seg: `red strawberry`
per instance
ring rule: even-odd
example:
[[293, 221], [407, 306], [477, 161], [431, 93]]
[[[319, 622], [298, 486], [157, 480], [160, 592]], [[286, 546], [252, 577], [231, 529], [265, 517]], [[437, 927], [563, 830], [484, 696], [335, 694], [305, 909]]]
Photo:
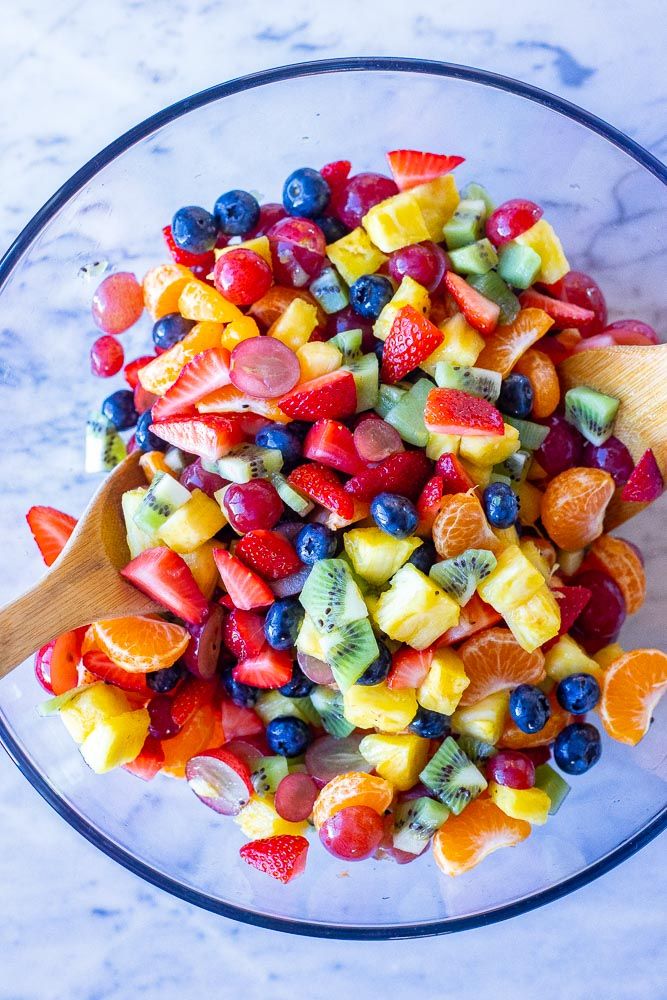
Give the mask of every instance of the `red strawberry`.
[[223, 629], [223, 641], [231, 653], [239, 660], [258, 654], [265, 646], [264, 617], [257, 613], [233, 608], [227, 617]]
[[209, 613], [209, 604], [197, 585], [189, 567], [179, 555], [168, 548], [161, 546], [143, 551], [119, 572], [135, 586], [178, 617], [191, 624], [201, 624]]
[[321, 168], [320, 173], [327, 183], [333, 193], [342, 188], [347, 180], [351, 170], [351, 162], [347, 160], [341, 160], [328, 163]]
[[355, 474], [366, 466], [360, 459], [355, 446], [352, 432], [340, 422], [328, 419], [317, 421], [309, 431], [304, 441], [303, 454], [307, 458], [351, 475]]
[[435, 643], [435, 647], [451, 646], [476, 633], [492, 626], [501, 620], [501, 615], [495, 611], [492, 607], [484, 602], [476, 593], [460, 611], [459, 623], [447, 630]]
[[541, 309], [554, 319], [554, 329], [564, 329], [573, 327], [577, 328], [584, 327], [595, 319], [595, 313], [591, 310], [542, 294], [532, 289], [520, 293], [519, 300], [522, 308], [529, 308], [533, 307]]
[[157, 738], [148, 735], [139, 755], [131, 762], [122, 766], [126, 770], [145, 781], [152, 780], [161, 769], [164, 762], [164, 754], [161, 743]]
[[265, 689], [276, 689], [291, 681], [294, 666], [290, 652], [276, 650], [267, 645], [259, 654], [240, 661], [233, 669], [233, 677], [235, 681]]
[[78, 686], [78, 665], [81, 658], [81, 649], [84, 630], [75, 630], [63, 634], [39, 649], [35, 656], [35, 674], [42, 687], [52, 695], [59, 695]]
[[587, 587], [576, 586], [570, 586], [553, 588], [554, 595], [557, 599], [561, 615], [561, 623], [558, 634], [562, 635], [568, 632], [591, 598], [591, 592]]
[[647, 502], [655, 500], [661, 495], [664, 486], [661, 473], [652, 450], [648, 449], [642, 456], [632, 472], [621, 493], [622, 501]]
[[468, 323], [483, 334], [491, 334], [498, 323], [500, 312], [499, 306], [482, 295], [465, 281], [462, 277], [452, 271], [448, 271], [444, 278], [445, 286], [456, 302]]
[[277, 836], [248, 842], [241, 847], [239, 853], [242, 858], [246, 863], [264, 873], [269, 875], [285, 884], [303, 872], [306, 862], [309, 844], [305, 837], [285, 834]]
[[406, 305], [398, 311], [384, 344], [382, 359], [381, 378], [383, 382], [391, 384], [399, 381], [416, 368], [443, 342], [444, 334], [421, 313], [412, 306]]
[[356, 386], [352, 373], [341, 369], [300, 384], [279, 399], [278, 403], [283, 412], [294, 419], [315, 421], [321, 418], [344, 418], [352, 415], [356, 412], [357, 400]]
[[152, 415], [154, 421], [164, 420], [176, 414], [184, 414], [195, 415], [194, 404], [209, 394], [230, 383], [229, 351], [221, 347], [207, 350], [197, 355], [183, 367], [176, 381], [153, 406]]
[[264, 529], [256, 529], [246, 533], [236, 544], [235, 555], [239, 558], [248, 566], [267, 580], [278, 580], [297, 572], [303, 567], [293, 547], [287, 539], [278, 532]]
[[196, 712], [213, 701], [215, 694], [215, 686], [212, 682], [189, 676], [178, 689], [172, 701], [171, 714], [173, 721], [181, 728], [189, 721]]
[[178, 416], [151, 424], [149, 429], [163, 440], [189, 453], [214, 461], [228, 452], [230, 448], [244, 440], [245, 435], [240, 424], [226, 416], [207, 414], [198, 417]]
[[304, 464], [293, 470], [288, 477], [288, 482], [314, 501], [344, 519], [351, 519], [354, 514], [354, 504], [352, 499], [346, 491], [333, 471], [321, 465], [315, 464]]
[[154, 360], [155, 354], [148, 356], [141, 356], [128, 363], [124, 368], [124, 376], [130, 388], [135, 389], [139, 384], [138, 371], [150, 362]]
[[267, 606], [273, 603], [275, 598], [269, 586], [239, 559], [231, 555], [227, 550], [220, 548], [214, 548], [213, 553], [214, 559], [221, 576], [223, 584], [234, 604], [239, 609], [248, 611], [254, 608]]
[[233, 739], [259, 735], [264, 732], [264, 725], [262, 721], [252, 709], [235, 705], [231, 700], [223, 698], [221, 706], [221, 722], [226, 742]]
[[134, 388], [133, 392], [135, 409], [141, 414], [152, 407], [158, 400], [159, 397], [145, 389], [141, 384], [137, 384]]
[[419, 529], [419, 534], [430, 534], [440, 506], [440, 502], [445, 492], [443, 478], [437, 475], [430, 478], [423, 487], [416, 505], [420, 520]]
[[146, 674], [142, 672], [134, 673], [117, 666], [102, 650], [91, 649], [83, 655], [83, 666], [91, 673], [101, 680], [114, 685], [126, 691], [132, 691], [144, 694], [152, 694], [146, 682]]
[[77, 523], [76, 519], [69, 515], [48, 506], [32, 506], [26, 515], [26, 519], [46, 565], [51, 566], [55, 561], [69, 539]]
[[457, 457], [452, 453], [445, 453], [436, 461], [436, 473], [442, 478], [444, 486], [444, 493], [448, 494], [457, 493], [463, 493], [475, 487], [475, 484]]
[[393, 178], [401, 191], [407, 190], [421, 184], [426, 183], [449, 172], [464, 161], [464, 157], [458, 156], [424, 152], [413, 150], [401, 149], [388, 152], [387, 157]]
[[402, 647], [393, 654], [391, 667], [387, 679], [387, 686], [392, 689], [410, 688], [414, 689], [420, 686], [426, 678], [430, 668], [433, 657], [433, 651], [429, 648], [420, 651], [406, 647]]
[[504, 431], [503, 417], [497, 408], [485, 400], [456, 389], [432, 389], [427, 398], [424, 414], [424, 421], [428, 430], [434, 433], [472, 436], [503, 435]]
[[215, 264], [215, 256], [212, 251], [196, 254], [180, 248], [174, 241], [170, 225], [165, 225], [162, 230], [163, 236], [171, 257], [177, 263], [189, 267], [199, 267], [207, 273], [211, 271]]
[[432, 465], [423, 452], [407, 451], [390, 456], [374, 467], [364, 470], [345, 484], [344, 489], [356, 498], [369, 502], [379, 493], [389, 491], [415, 500], [431, 472]]

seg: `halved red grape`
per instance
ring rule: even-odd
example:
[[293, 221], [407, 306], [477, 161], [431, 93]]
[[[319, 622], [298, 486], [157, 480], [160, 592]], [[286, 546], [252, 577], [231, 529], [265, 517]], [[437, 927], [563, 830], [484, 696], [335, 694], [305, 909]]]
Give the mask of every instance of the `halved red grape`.
[[172, 711], [173, 707], [173, 699], [165, 694], [159, 694], [152, 698], [147, 707], [150, 719], [149, 728], [150, 735], [157, 739], [162, 740], [175, 736], [180, 732], [181, 727], [179, 723], [175, 721]]
[[227, 484], [227, 480], [215, 473], [210, 472], [204, 469], [201, 463], [201, 459], [198, 457], [195, 461], [184, 468], [180, 475], [180, 480], [181, 484], [191, 490], [198, 489], [205, 493], [211, 497], [219, 490], [223, 488]]
[[408, 276], [431, 292], [438, 287], [447, 268], [447, 258], [441, 247], [430, 241], [426, 241], [419, 244], [410, 245], [391, 253], [387, 268], [389, 276], [399, 284], [405, 276]]
[[202, 625], [188, 625], [191, 636], [190, 642], [183, 656], [183, 661], [188, 670], [194, 675], [205, 680], [211, 679], [216, 673], [222, 645], [223, 628], [225, 617], [223, 610], [219, 605], [211, 604], [209, 616]]
[[393, 454], [404, 450], [402, 440], [397, 430], [380, 418], [365, 420], [359, 423], [354, 432], [354, 443], [357, 453], [364, 462], [379, 462]]
[[600, 333], [583, 339], [572, 347], [572, 353], [580, 353], [584, 351], [619, 346], [653, 346], [656, 342], [641, 332], [630, 329], [618, 329], [613, 331]]
[[301, 372], [299, 362], [295, 353], [278, 339], [266, 336], [249, 338], [238, 344], [232, 352], [230, 362], [230, 379], [234, 386], [241, 391], [255, 398], [274, 398], [290, 391], [299, 381]]
[[60, 695], [77, 686], [78, 682], [78, 665], [81, 658], [81, 649], [82, 639], [81, 630], [74, 630], [63, 634], [39, 649], [35, 656], [34, 667], [37, 680], [46, 691], [54, 695]]
[[540, 447], [535, 452], [535, 458], [549, 476], [554, 476], [567, 469], [580, 464], [584, 438], [564, 417], [554, 413], [543, 422], [550, 428], [549, 433]]
[[604, 328], [603, 333], [611, 333], [614, 337], [617, 343], [634, 343], [634, 341], [617, 339], [618, 335], [625, 336], [629, 336], [633, 334], [646, 338], [646, 342], [653, 344], [660, 344], [660, 339], [654, 328], [645, 322], [634, 319], [623, 319], [613, 322]]
[[309, 775], [301, 772], [295, 772], [287, 775], [280, 781], [275, 794], [275, 809], [281, 817], [290, 822], [300, 822], [309, 818], [318, 794], [318, 787]]
[[551, 754], [548, 744], [543, 746], [538, 746], [523, 749], [522, 753], [529, 758], [535, 767], [547, 762], [550, 760]]
[[300, 594], [312, 567], [304, 567], [304, 568], [288, 576], [269, 582], [270, 587], [276, 597], [280, 599]]
[[190, 759], [186, 765], [186, 777], [190, 788], [202, 802], [217, 812], [224, 815], [237, 815], [247, 803], [254, 790], [251, 780], [249, 768], [245, 762], [225, 748], [206, 751]]
[[124, 352], [121, 344], [116, 338], [110, 335], [104, 335], [93, 342], [90, 351], [91, 370], [93, 375], [104, 378], [110, 377], [118, 373], [123, 365], [124, 359]]
[[333, 673], [328, 663], [308, 654], [298, 651], [297, 654], [297, 661], [303, 672], [310, 680], [319, 685], [327, 685], [333, 683], [334, 679]]
[[515, 789], [528, 789], [533, 787], [535, 782], [535, 767], [533, 763], [527, 756], [520, 752], [511, 750], [505, 750], [497, 753], [486, 763], [486, 776], [489, 781]]
[[626, 616], [626, 607], [622, 592], [614, 580], [607, 574], [598, 570], [590, 569], [577, 574], [574, 581], [577, 586], [585, 587], [591, 591], [591, 596], [587, 604], [578, 617], [571, 630], [572, 635], [580, 641], [589, 653], [594, 653], [607, 644], [615, 641]]
[[562, 301], [593, 311], [595, 315], [593, 319], [577, 327], [584, 338], [599, 333], [607, 322], [607, 306], [603, 293], [595, 280], [585, 273], [576, 271], [569, 271], [564, 277], [557, 282], [547, 287], [550, 294]]
[[360, 861], [372, 856], [382, 841], [384, 830], [382, 817], [368, 806], [349, 806], [336, 813], [323, 823], [319, 831], [320, 840], [325, 848], [335, 857], [347, 861]]
[[490, 241], [496, 245], [500, 246], [514, 239], [532, 227], [543, 215], [543, 209], [534, 202], [524, 199], [511, 199], [497, 207], [486, 222], [486, 234]]
[[232, 527], [239, 532], [244, 533], [259, 528], [271, 529], [278, 521], [283, 514], [284, 506], [273, 484], [265, 479], [257, 479], [243, 484], [231, 484], [225, 491], [223, 501], [224, 511]]
[[325, 260], [326, 244], [324, 235], [318, 226], [309, 219], [286, 217], [273, 225], [267, 232], [272, 254], [274, 279], [276, 283], [296, 288], [303, 287], [319, 274]]
[[215, 287], [227, 300], [239, 306], [248, 306], [259, 300], [269, 289], [273, 282], [273, 274], [270, 266], [259, 254], [246, 248], [239, 247], [220, 255], [215, 265], [213, 278]]
[[588, 441], [584, 443], [582, 456], [584, 464], [589, 467], [601, 469], [611, 474], [617, 487], [622, 487], [627, 482], [634, 467], [634, 463], [631, 455], [626, 446], [617, 437], [611, 436], [601, 445], [594, 445]]
[[306, 751], [305, 762], [308, 773], [315, 779], [325, 784], [338, 775], [353, 771], [371, 772], [373, 768], [360, 753], [359, 746], [362, 736], [352, 735], [341, 739], [337, 739], [331, 736], [325, 736], [315, 740]]
[[334, 190], [330, 206], [337, 217], [351, 230], [361, 225], [362, 219], [373, 206], [398, 193], [398, 187], [392, 179], [380, 174], [369, 172], [365, 172], [353, 176], [338, 190]]
[[251, 773], [264, 755], [260, 749], [254, 744], [248, 740], [239, 738], [230, 740], [224, 744], [223, 749], [231, 753], [245, 764]]
[[91, 310], [94, 322], [103, 332], [110, 334], [120, 334], [136, 323], [144, 310], [143, 289], [134, 275], [128, 272], [117, 272], [104, 279], [97, 288], [93, 297]]

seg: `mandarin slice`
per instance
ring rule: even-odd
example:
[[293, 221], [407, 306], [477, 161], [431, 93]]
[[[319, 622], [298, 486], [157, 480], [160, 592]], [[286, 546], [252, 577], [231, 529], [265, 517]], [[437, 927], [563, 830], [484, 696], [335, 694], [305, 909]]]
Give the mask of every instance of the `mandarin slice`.
[[520, 311], [513, 323], [499, 326], [492, 335], [486, 338], [485, 346], [475, 362], [477, 367], [498, 371], [504, 377], [512, 370], [519, 359], [528, 349], [546, 333], [553, 324], [553, 319], [540, 309], [528, 308]]
[[317, 830], [330, 817], [344, 808], [351, 806], [367, 806], [375, 810], [381, 816], [391, 803], [393, 796], [393, 786], [383, 778], [362, 772], [347, 772], [332, 779], [320, 792], [313, 808], [313, 821]]
[[544, 418], [552, 414], [558, 405], [561, 394], [560, 385], [556, 368], [552, 360], [544, 353], [536, 349], [528, 349], [514, 366], [514, 371], [528, 378], [533, 389], [533, 404], [531, 414], [533, 418]]
[[628, 614], [635, 613], [643, 605], [646, 594], [646, 577], [642, 561], [633, 547], [623, 539], [608, 535], [602, 535], [594, 542], [588, 556], [614, 579], [622, 593], [625, 601]]
[[503, 547], [490, 528], [481, 505], [474, 492], [445, 495], [440, 502], [440, 508], [433, 525], [433, 541], [440, 557], [444, 559], [455, 557], [470, 548], [487, 549], [495, 553]]
[[178, 311], [178, 302], [180, 294], [186, 284], [193, 281], [192, 271], [186, 267], [175, 263], [160, 265], [148, 271], [143, 280], [143, 292], [145, 305], [155, 321], [165, 315]]
[[163, 770], [171, 776], [181, 778], [185, 778], [185, 766], [190, 759], [211, 746], [216, 730], [216, 710], [209, 704], [202, 707], [188, 720], [176, 736], [163, 740], [161, 744], [164, 755], [164, 761]]
[[455, 877], [468, 871], [497, 849], [514, 846], [528, 837], [531, 831], [530, 823], [506, 815], [488, 798], [476, 798], [457, 816], [451, 815], [436, 833], [433, 842], [434, 860], [443, 873]]
[[134, 616], [94, 622], [86, 633], [85, 647], [100, 649], [116, 664], [129, 672], [135, 673], [156, 671], [173, 665], [186, 650], [191, 636], [184, 627], [148, 616]]
[[548, 534], [558, 547], [570, 551], [582, 548], [590, 544], [602, 534], [605, 511], [615, 489], [614, 480], [610, 474], [599, 469], [575, 467], [566, 470], [554, 477], [548, 485], [542, 498], [541, 509], [542, 522]]
[[652, 713], [660, 698], [667, 688], [667, 653], [654, 649], [637, 649], [624, 654], [614, 661], [604, 673], [602, 696], [599, 705], [599, 712], [604, 728], [611, 737], [626, 744], [635, 745], [646, 735], [650, 725]]
[[540, 650], [528, 652], [521, 647], [508, 628], [491, 628], [472, 636], [457, 650], [463, 661], [465, 672], [470, 681], [460, 700], [460, 706], [472, 705], [496, 692], [513, 688], [523, 683], [536, 684], [545, 678], [544, 657]]

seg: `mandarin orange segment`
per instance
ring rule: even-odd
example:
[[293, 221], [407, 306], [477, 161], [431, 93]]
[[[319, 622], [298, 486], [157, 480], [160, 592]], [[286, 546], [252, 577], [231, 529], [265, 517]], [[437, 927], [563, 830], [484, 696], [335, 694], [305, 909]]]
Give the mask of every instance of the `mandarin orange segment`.
[[476, 798], [457, 816], [451, 815], [436, 833], [433, 842], [434, 861], [445, 875], [456, 876], [469, 871], [497, 849], [514, 846], [527, 838], [532, 830], [528, 822], [507, 816], [488, 798]]
[[528, 349], [514, 366], [514, 371], [528, 378], [533, 389], [533, 404], [531, 413], [533, 418], [545, 418], [554, 412], [560, 400], [561, 393], [558, 375], [553, 361], [546, 354], [535, 349]]
[[470, 548], [478, 548], [487, 549], [495, 553], [501, 550], [502, 546], [490, 528], [479, 500], [474, 493], [464, 493], [445, 495], [440, 502], [440, 508], [433, 525], [432, 536], [437, 551], [442, 559], [455, 557]]
[[552, 742], [561, 730], [572, 721], [572, 716], [561, 707], [556, 698], [555, 689], [548, 694], [551, 710], [551, 716], [542, 730], [533, 734], [526, 733], [519, 729], [510, 718], [507, 719], [504, 730], [498, 743], [499, 747], [505, 749], [520, 749], [547, 745]]
[[604, 673], [602, 695], [599, 705], [599, 713], [604, 728], [611, 737], [629, 745], [636, 745], [647, 733], [650, 725], [652, 713], [660, 698], [667, 688], [667, 653], [654, 649], [637, 649], [624, 654], [614, 661]]
[[344, 808], [352, 806], [367, 806], [382, 815], [391, 803], [393, 796], [393, 786], [383, 778], [362, 772], [348, 772], [337, 776], [325, 785], [320, 792], [313, 808], [313, 821], [317, 830], [330, 817]]
[[174, 777], [185, 778], [185, 765], [194, 756], [213, 745], [212, 741], [216, 730], [216, 710], [210, 705], [205, 705], [192, 716], [176, 736], [164, 740], [161, 745], [164, 753], [164, 764], [162, 770]]
[[147, 616], [136, 616], [99, 621], [92, 624], [87, 631], [85, 643], [88, 647], [101, 649], [115, 664], [132, 673], [156, 671], [171, 666], [186, 650], [191, 637], [185, 627]]
[[553, 326], [553, 319], [540, 309], [528, 308], [520, 311], [512, 324], [499, 326], [491, 336], [486, 338], [485, 346], [475, 362], [476, 366], [496, 371], [504, 377], [512, 370], [521, 356]]
[[196, 355], [219, 345], [223, 326], [217, 323], [202, 322], [196, 324], [181, 341], [155, 358], [138, 371], [138, 378], [143, 388], [156, 395], [161, 396], [173, 385], [185, 364], [192, 360]]
[[187, 283], [193, 280], [192, 272], [186, 267], [175, 263], [160, 265], [148, 271], [143, 280], [144, 304], [155, 321], [165, 315], [178, 311], [178, 300], [181, 292]]
[[614, 493], [615, 485], [612, 476], [603, 470], [592, 468], [575, 467], [566, 470], [554, 477], [548, 485], [542, 498], [541, 509], [542, 522], [548, 534], [558, 547], [568, 551], [576, 550], [589, 545], [602, 534], [604, 518], [607, 506]]
[[244, 318], [239, 308], [223, 297], [216, 289], [205, 283], [194, 279], [190, 272], [190, 281], [182, 287], [178, 300], [177, 306], [178, 310], [184, 318], [197, 321], [209, 321], [217, 323], [227, 323]]
[[593, 543], [588, 556], [613, 578], [619, 587], [625, 600], [627, 612], [631, 614], [639, 610], [644, 602], [646, 594], [646, 577], [642, 561], [633, 547], [623, 539], [608, 535], [602, 535]]
[[460, 706], [472, 705], [496, 692], [513, 688], [523, 683], [536, 684], [545, 677], [544, 657], [540, 650], [528, 652], [522, 648], [509, 630], [504, 628], [491, 628], [468, 639], [458, 650], [463, 662], [465, 672], [470, 681], [460, 700]]

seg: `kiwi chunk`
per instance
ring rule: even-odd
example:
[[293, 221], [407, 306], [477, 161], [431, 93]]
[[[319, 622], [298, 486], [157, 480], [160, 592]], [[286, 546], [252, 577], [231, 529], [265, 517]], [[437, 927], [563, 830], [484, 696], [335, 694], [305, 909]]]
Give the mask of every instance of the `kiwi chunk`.
[[367, 617], [368, 611], [362, 595], [351, 575], [348, 565], [342, 559], [324, 559], [315, 563], [304, 585], [299, 600], [312, 619], [317, 630], [322, 634], [328, 634], [352, 622]]
[[331, 338], [329, 342], [341, 351], [345, 363], [351, 361], [358, 360], [361, 356], [362, 330], [357, 328], [342, 331]]
[[124, 459], [127, 453], [125, 444], [119, 435], [114, 424], [101, 413], [94, 413], [89, 416], [86, 426], [85, 437], [85, 457], [84, 464], [85, 472], [91, 474], [110, 471]]
[[588, 441], [597, 446], [602, 444], [612, 435], [616, 414], [620, 405], [619, 400], [589, 387], [581, 385], [567, 391], [565, 395], [565, 419], [573, 424]]
[[561, 805], [571, 790], [569, 784], [547, 763], [538, 766], [535, 770], [535, 787], [539, 788], [545, 792], [549, 797], [551, 801], [551, 805], [548, 811], [551, 816], [557, 813]]
[[393, 843], [394, 848], [413, 854], [419, 855], [435, 833], [449, 817], [449, 811], [446, 806], [427, 796], [418, 798], [398, 804], [394, 813], [394, 820]]
[[490, 270], [485, 274], [471, 274], [468, 278], [469, 284], [487, 298], [497, 304], [500, 309], [499, 323], [508, 324], [514, 321], [520, 309], [519, 300], [500, 276], [496, 270]]
[[325, 636], [323, 642], [326, 661], [330, 666], [340, 690], [344, 692], [356, 682], [370, 664], [374, 662], [379, 655], [379, 649], [371, 626], [367, 618], [363, 618], [336, 629]]
[[389, 386], [382, 383], [379, 387], [378, 399], [374, 409], [384, 419], [390, 411], [400, 400], [406, 394], [406, 390], [398, 386]]
[[497, 753], [496, 747], [491, 744], [477, 738], [468, 734], [461, 734], [458, 738], [459, 747], [476, 766], [483, 765], [492, 757]]
[[258, 698], [255, 708], [256, 713], [266, 725], [275, 718], [288, 716], [292, 716], [310, 724], [319, 725], [320, 721], [318, 715], [314, 709], [309, 697], [297, 698], [289, 698], [277, 690], [269, 690], [261, 693]]
[[468, 200], [480, 200], [484, 202], [485, 208], [485, 220], [495, 209], [495, 204], [485, 187], [476, 182], [470, 182], [464, 188], [461, 193], [461, 198]]
[[481, 235], [486, 213], [486, 207], [483, 199], [461, 199], [455, 211], [442, 230], [449, 250], [455, 250], [473, 243], [478, 240]]
[[400, 399], [385, 416], [385, 420], [397, 430], [404, 441], [419, 447], [425, 447], [428, 441], [429, 434], [424, 423], [424, 411], [428, 395], [435, 386], [429, 379], [420, 378]]
[[536, 281], [542, 265], [540, 256], [533, 248], [516, 243], [511, 242], [504, 245], [500, 250], [498, 270], [500, 276], [507, 284], [520, 289], [527, 289]]
[[154, 534], [162, 525], [170, 515], [191, 499], [191, 493], [173, 477], [166, 473], [157, 473], [133, 516], [134, 524], [148, 535]]
[[484, 549], [474, 549], [470, 548], [457, 556], [434, 564], [429, 573], [430, 577], [448, 594], [453, 597], [462, 607], [468, 602], [474, 593], [478, 584], [490, 574], [496, 565], [496, 558], [492, 552]]
[[332, 688], [325, 686], [317, 686], [311, 691], [310, 698], [313, 705], [320, 717], [323, 728], [332, 736], [338, 739], [349, 736], [354, 730], [355, 726], [347, 721], [344, 714], [343, 696], [340, 691], [336, 691]]
[[354, 359], [348, 359], [343, 367], [352, 373], [355, 383], [357, 399], [356, 413], [372, 409], [377, 405], [379, 391], [379, 363], [375, 354], [367, 354]]
[[498, 262], [498, 258], [495, 248], [486, 237], [458, 249], [450, 250], [449, 255], [452, 267], [456, 271], [463, 274], [481, 276], [492, 270]]
[[143, 551], [154, 546], [156, 542], [155, 536], [142, 530], [134, 521], [134, 515], [141, 504], [148, 491], [145, 486], [124, 492], [121, 499], [121, 505], [126, 531], [126, 536], [130, 557], [134, 558]]
[[436, 753], [420, 774], [420, 779], [450, 811], [457, 815], [488, 786], [483, 775], [460, 748], [456, 741], [450, 736], [445, 739]]
[[261, 796], [274, 793], [281, 781], [289, 773], [287, 759], [281, 755], [261, 757], [256, 768], [252, 773], [251, 778], [256, 793]]
[[273, 485], [284, 504], [291, 509], [303, 517], [313, 510], [314, 504], [306, 497], [292, 486], [280, 472], [275, 472], [268, 475], [269, 480]]
[[493, 403], [498, 399], [500, 393], [502, 381], [500, 373], [481, 368], [458, 365], [445, 361], [441, 361], [436, 364], [435, 375], [436, 384], [440, 387], [445, 388], [458, 389]]
[[501, 463], [497, 464], [493, 469], [494, 473], [507, 478], [513, 483], [520, 483], [525, 480], [532, 458], [531, 453], [524, 449], [521, 449], [514, 453]]
[[267, 478], [270, 473], [279, 472], [283, 464], [282, 453], [277, 449], [266, 448], [251, 444], [243, 444], [234, 447], [224, 456], [217, 461], [216, 470], [219, 475], [232, 482], [242, 484], [258, 478]]
[[333, 267], [325, 267], [311, 284], [308, 289], [326, 314], [332, 314], [346, 307], [349, 302], [347, 287], [338, 273]]
[[503, 417], [504, 421], [514, 427], [519, 431], [519, 435], [521, 448], [529, 451], [533, 451], [540, 447], [548, 435], [550, 429], [544, 425], [505, 415]]

